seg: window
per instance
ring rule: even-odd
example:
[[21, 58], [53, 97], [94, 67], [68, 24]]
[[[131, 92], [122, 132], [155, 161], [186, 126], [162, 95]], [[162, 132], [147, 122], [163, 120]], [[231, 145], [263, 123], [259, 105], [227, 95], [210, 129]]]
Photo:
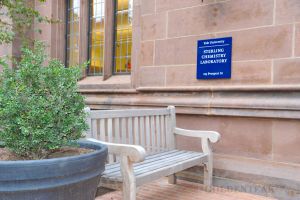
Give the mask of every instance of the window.
[[114, 66], [114, 73], [117, 74], [129, 73], [131, 70], [131, 59], [132, 37], [132, 0], [117, 0], [117, 3], [115, 15], [115, 39]]
[[67, 4], [67, 11], [66, 38], [66, 66], [73, 66], [79, 63], [79, 26], [80, 6], [80, 0], [69, 0]]
[[89, 41], [89, 45], [90, 65], [88, 71], [88, 75], [102, 75], [103, 71], [104, 63], [104, 19], [105, 0], [91, 0], [90, 3], [90, 20]]
[[[87, 69], [87, 75], [92, 76], [97, 76], [102, 75], [108, 77], [113, 74], [130, 74], [131, 70], [132, 31], [133, 7], [133, 0], [91, 0], [87, 1], [81, 0], [68, 0], [67, 19], [67, 34], [66, 65], [71, 66], [78, 63], [83, 60], [89, 60], [90, 63]], [[82, 48], [79, 44], [79, 39], [88, 41], [86, 47]], [[84, 24], [88, 23], [88, 31], [84, 30]], [[86, 58], [79, 58], [86, 54]], [[86, 11], [87, 15], [81, 14]], [[80, 35], [86, 33], [86, 36]]]

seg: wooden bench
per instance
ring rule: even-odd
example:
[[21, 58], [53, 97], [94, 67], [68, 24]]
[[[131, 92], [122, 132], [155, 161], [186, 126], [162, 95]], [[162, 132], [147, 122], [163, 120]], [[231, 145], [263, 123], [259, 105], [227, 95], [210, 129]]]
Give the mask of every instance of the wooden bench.
[[[168, 108], [160, 109], [139, 109], [117, 110], [103, 110], [91, 111], [87, 109], [88, 115], [87, 122], [90, 128], [87, 133], [87, 139], [91, 141], [105, 143], [108, 147], [109, 156], [105, 171], [101, 177], [100, 186], [107, 188], [119, 190], [123, 190], [123, 200], [136, 200], [136, 188], [141, 185], [168, 175], [169, 183], [176, 184], [176, 178], [175, 173], [197, 165], [204, 165], [204, 183], [209, 189], [212, 183], [213, 157], [210, 142], [214, 143], [218, 141], [220, 137], [219, 133], [210, 131], [187, 130], [176, 127], [175, 107], [169, 106]], [[177, 135], [192, 137], [201, 139], [202, 147], [203, 152], [197, 152], [180, 150], [176, 149], [175, 137]]]

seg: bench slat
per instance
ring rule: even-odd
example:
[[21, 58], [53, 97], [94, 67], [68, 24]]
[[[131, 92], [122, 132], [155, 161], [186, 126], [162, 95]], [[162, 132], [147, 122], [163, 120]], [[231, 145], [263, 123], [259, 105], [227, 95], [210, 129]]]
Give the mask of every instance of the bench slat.
[[97, 121], [96, 120], [92, 120], [92, 136], [98, 139], [99, 139], [97, 132]]
[[160, 116], [155, 116], [156, 133], [156, 144], [157, 150], [159, 153], [161, 149], [161, 145], [160, 134], [161, 136], [160, 127], [160, 119], [159, 121]]
[[121, 131], [121, 135], [122, 143], [125, 144], [127, 143], [126, 138], [126, 118], [121, 118], [121, 128], [122, 126]]
[[[113, 142], [112, 131], [113, 129], [112, 124], [112, 120], [111, 118], [107, 120], [107, 128], [108, 138], [108, 142], [111, 142], [109, 143]], [[109, 156], [109, 163], [113, 163], [114, 161], [114, 157], [111, 153]]]
[[[114, 131], [113, 131], [114, 133], [113, 140], [114, 138], [113, 142], [116, 143], [121, 143], [120, 136], [120, 120], [119, 118], [115, 118], [113, 122], [114, 122]], [[119, 156], [118, 158], [115, 154], [114, 156], [114, 160], [117, 162], [119, 162]]]
[[[86, 120], [86, 122], [88, 126], [88, 130], [86, 132], [86, 137], [91, 137], [94, 138], [92, 137], [96, 138], [93, 136], [92, 123], [92, 119], [89, 117], [87, 117]], [[90, 108], [86, 108], [86, 112], [87, 112], [89, 116], [90, 113]]]
[[165, 131], [164, 116], [160, 116], [160, 120], [161, 128], [160, 126], [161, 130], [161, 148], [164, 149], [165, 149], [166, 145], [165, 144], [165, 136], [166, 132]]
[[114, 121], [114, 128], [115, 126], [114, 131], [114, 136], [115, 140], [114, 141], [115, 143], [119, 143], [121, 142], [120, 139], [120, 120], [119, 118], [115, 118]]
[[100, 140], [105, 141], [106, 141], [105, 132], [106, 132], [105, 129], [105, 119], [101, 119], [100, 122], [100, 134], [99, 132], [100, 136]]
[[128, 118], [127, 120], [128, 128], [128, 133], [127, 131], [128, 138], [128, 142], [129, 144], [133, 144], [133, 129], [132, 118]]
[[140, 134], [140, 145], [144, 147], [145, 145], [145, 132], [144, 121], [144, 117], [140, 117], [140, 122], [139, 120], [140, 124], [140, 132], [139, 130]]
[[155, 127], [154, 116], [150, 116], [150, 123], [151, 121], [150, 125], [151, 129], [150, 127], [151, 131], [151, 152], [154, 152], [152, 153], [156, 152], [155, 149]]
[[170, 147], [170, 143], [171, 137], [170, 139], [171, 135], [170, 133], [171, 131], [169, 123], [170, 119], [170, 118], [169, 116], [165, 116], [165, 122], [166, 136], [166, 145], [168, 150], [172, 149]]
[[150, 150], [151, 145], [150, 132], [150, 121], [149, 116], [146, 116], [145, 120], [146, 134], [146, 151], [149, 152]]
[[134, 117], [149, 116], [164, 115], [168, 115], [170, 114], [169, 110], [165, 109], [129, 109], [127, 110], [96, 110], [90, 113], [90, 117], [93, 119], [113, 118], [122, 117]]
[[135, 145], [139, 145], [139, 128], [138, 117], [134, 117], [134, 143]]

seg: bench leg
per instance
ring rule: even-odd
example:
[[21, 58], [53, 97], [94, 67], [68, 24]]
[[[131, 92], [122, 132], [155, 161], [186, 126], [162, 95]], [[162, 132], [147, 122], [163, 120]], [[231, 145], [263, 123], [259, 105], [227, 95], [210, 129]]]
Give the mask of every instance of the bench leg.
[[208, 138], [204, 138], [201, 140], [202, 146], [202, 148], [203, 152], [207, 154], [207, 162], [204, 163], [204, 184], [206, 188], [207, 191], [211, 191], [212, 185], [213, 167], [213, 155]]
[[177, 178], [175, 174], [171, 174], [173, 175], [168, 176], [168, 183], [171, 184], [176, 184], [177, 182]]
[[128, 157], [122, 157], [121, 162], [121, 170], [123, 178], [123, 192], [122, 190], [123, 196], [123, 200], [136, 200], [136, 183], [133, 171], [133, 166], [131, 162], [129, 161]]
[[122, 190], [123, 196], [122, 194], [123, 198], [121, 199], [126, 200], [136, 200], [136, 187], [131, 185], [128, 183], [123, 182], [123, 192]]
[[204, 163], [204, 184], [206, 188], [207, 191], [211, 191], [212, 184], [213, 168], [212, 156], [209, 156], [208, 161], [209, 162]]

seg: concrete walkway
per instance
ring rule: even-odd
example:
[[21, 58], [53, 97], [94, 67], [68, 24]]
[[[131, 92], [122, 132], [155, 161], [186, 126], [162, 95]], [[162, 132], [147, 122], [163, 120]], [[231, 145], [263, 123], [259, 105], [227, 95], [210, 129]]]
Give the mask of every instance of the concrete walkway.
[[[246, 193], [231, 191], [221, 188], [214, 188], [212, 192], [205, 192], [203, 189], [203, 185], [180, 180], [179, 179], [177, 185], [172, 185], [167, 183], [167, 179], [163, 178], [150, 184], [147, 184], [139, 188], [137, 195], [137, 200], [271, 200], [272, 198], [263, 197], [250, 194]], [[121, 192], [117, 191], [116, 192], [112, 192], [96, 198], [96, 200], [121, 200]]]

